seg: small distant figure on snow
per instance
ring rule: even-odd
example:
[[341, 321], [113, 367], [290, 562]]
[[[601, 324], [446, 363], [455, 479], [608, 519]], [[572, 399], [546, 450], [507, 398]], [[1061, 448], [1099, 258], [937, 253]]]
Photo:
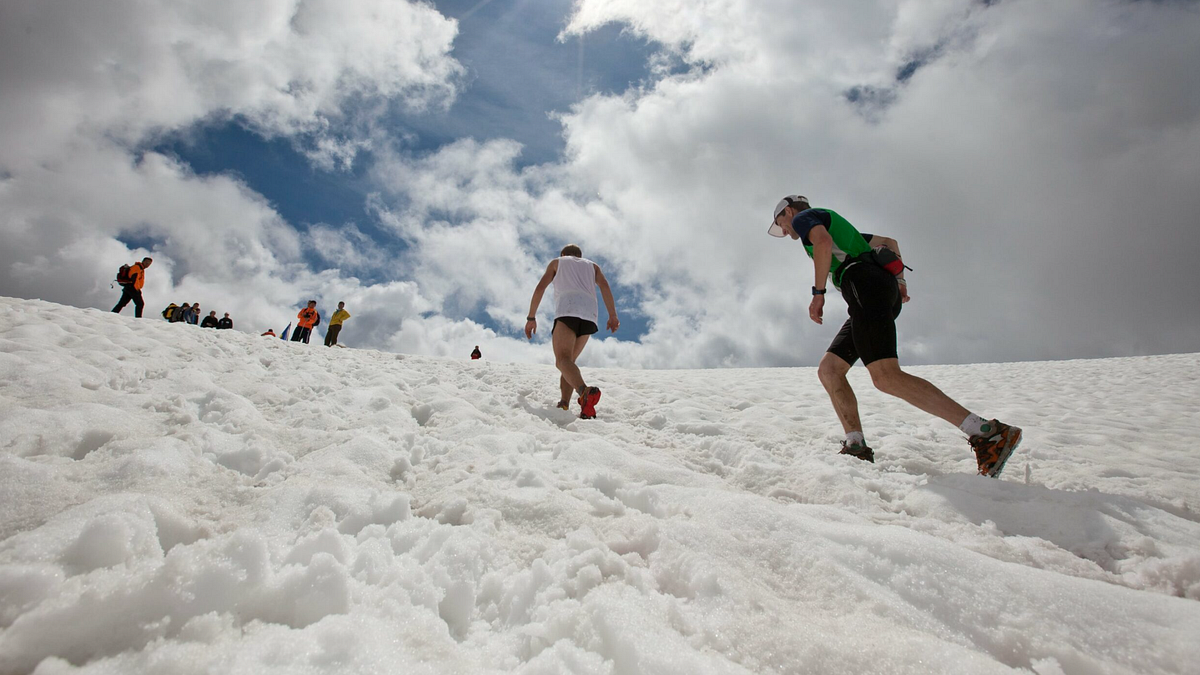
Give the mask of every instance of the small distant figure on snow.
[[601, 398], [600, 388], [587, 386], [579, 369], [575, 363], [591, 335], [598, 332], [598, 304], [596, 298], [596, 287], [601, 290], [608, 314], [607, 327], [614, 333], [620, 325], [610, 287], [599, 266], [592, 261], [582, 258], [581, 247], [571, 244], [563, 248], [559, 257], [551, 261], [534, 291], [525, 328], [526, 339], [531, 339], [536, 330], [536, 313], [546, 289], [553, 283], [556, 309], [552, 335], [552, 345], [557, 367], [561, 374], [560, 381], [561, 399], [557, 405], [560, 409], [569, 410], [571, 391], [578, 393], [582, 419], [590, 419], [596, 416], [595, 405]]
[[338, 302], [338, 308], [333, 314], [330, 319], [324, 343], [325, 346], [330, 347], [338, 344], [338, 337], [343, 325], [344, 321], [351, 316], [349, 312], [344, 309], [346, 303]]
[[199, 327], [206, 328], [218, 328], [219, 320], [217, 319], [215, 310], [210, 312], [202, 321]]
[[169, 322], [171, 321], [174, 314], [179, 308], [176, 304], [172, 302], [162, 311], [163, 318]]
[[473, 360], [480, 360], [482, 354], [477, 344], [469, 357]]
[[277, 337], [275, 331], [274, 333], [273, 329], [268, 329], [268, 330], [261, 334], [261, 336]]
[[855, 362], [861, 358], [876, 388], [962, 429], [976, 455], [979, 474], [996, 478], [1021, 441], [1021, 429], [970, 412], [928, 381], [903, 371], [899, 365], [895, 320], [910, 298], [904, 274], [906, 269], [895, 239], [858, 232], [846, 219], [828, 208], [812, 208], [805, 196], [788, 195], [776, 205], [769, 235], [801, 241], [816, 270], [809, 312], [810, 320], [821, 325], [827, 284], [831, 280], [847, 304], [849, 316], [820, 360], [817, 373], [847, 434], [839, 452], [873, 464], [874, 454], [864, 438], [856, 397], [846, 376]]
[[297, 316], [298, 321], [297, 326], [293, 332], [291, 337], [291, 341], [301, 341], [308, 345], [311, 332], [320, 322], [320, 316], [316, 308], [316, 300], [309, 300], [306, 308], [302, 309]]
[[218, 321], [217, 328], [225, 330], [233, 328], [233, 322], [230, 317], [229, 313], [224, 313], [224, 316]]
[[116, 281], [122, 287], [122, 295], [119, 301], [112, 310], [113, 313], [120, 313], [129, 302], [133, 301], [135, 308], [135, 317], [142, 317], [144, 302], [141, 290], [144, 284], [145, 274], [145, 269], [152, 264], [152, 258], [144, 257], [141, 262], [130, 265], [123, 265], [119, 268]]
[[197, 325], [199, 321], [200, 311], [200, 305], [197, 303], [193, 303], [184, 316], [184, 322], [193, 325]]

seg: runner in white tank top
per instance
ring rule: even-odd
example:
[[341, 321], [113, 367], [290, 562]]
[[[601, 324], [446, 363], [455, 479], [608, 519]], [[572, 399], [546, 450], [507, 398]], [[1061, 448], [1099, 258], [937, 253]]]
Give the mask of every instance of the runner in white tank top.
[[593, 324], [598, 323], [598, 304], [596, 294], [596, 264], [587, 259], [568, 256], [557, 258], [558, 268], [553, 280], [555, 303], [555, 318], [575, 317], [589, 321]]
[[579, 246], [569, 245], [562, 250], [561, 257], [551, 261], [534, 291], [525, 329], [526, 337], [530, 340], [536, 331], [536, 314], [546, 289], [553, 283], [555, 288], [555, 320], [552, 332], [552, 343], [557, 367], [561, 374], [560, 381], [561, 397], [558, 407], [568, 411], [572, 391], [578, 393], [582, 419], [595, 418], [595, 406], [601, 395], [599, 388], [587, 386], [575, 362], [592, 334], [598, 331], [598, 304], [596, 298], [596, 287], [600, 289], [608, 314], [607, 328], [614, 333], [619, 326], [614, 300], [608, 283], [597, 263], [583, 258]]

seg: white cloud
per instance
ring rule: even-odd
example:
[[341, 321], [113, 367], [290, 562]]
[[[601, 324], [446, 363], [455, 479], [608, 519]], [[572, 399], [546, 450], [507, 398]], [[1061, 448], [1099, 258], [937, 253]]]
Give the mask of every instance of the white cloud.
[[[688, 72], [654, 69], [655, 80], [617, 96], [592, 95], [561, 115], [567, 155], [559, 163], [519, 168], [516, 142], [465, 138], [420, 158], [396, 153], [376, 121], [388, 105], [437, 107], [453, 97], [462, 69], [448, 54], [456, 25], [422, 4], [305, 2], [174, 4], [7, 3], [0, 11], [0, 215], [6, 245], [0, 255], [0, 292], [102, 306], [113, 292], [96, 282], [129, 255], [113, 236], [143, 235], [168, 255], [149, 277], [156, 296], [198, 294], [246, 307], [255, 319], [281, 327], [298, 299], [346, 300], [355, 316], [343, 335], [350, 344], [442, 355], [463, 355], [480, 343], [488, 358], [549, 361], [549, 349], [516, 336], [546, 258], [568, 241], [604, 261], [609, 278], [637, 291], [617, 304], [651, 322], [642, 344], [596, 339], [584, 354], [586, 364], [662, 367], [814, 363], [840, 323], [838, 300], [829, 302], [825, 327], [805, 317], [813, 270], [797, 244], [766, 237], [768, 210], [782, 194], [799, 191], [842, 213], [863, 230], [897, 237], [913, 267], [911, 302], [900, 319], [903, 359], [927, 363], [1200, 350], [1200, 314], [1188, 248], [1200, 181], [1200, 20], [1186, 3], [1004, 2], [989, 6], [969, 0], [856, 0], [798, 5], [786, 0], [580, 0], [563, 34], [571, 37], [615, 21], [659, 45]], [[371, 175], [381, 189], [369, 205], [380, 226], [408, 244], [394, 259], [351, 224], [317, 225], [301, 237], [259, 196], [234, 178], [198, 178], [168, 157], [130, 150], [156, 134], [234, 115], [265, 134], [301, 138], [319, 167], [347, 167], [364, 147], [380, 158]], [[302, 262], [306, 249], [334, 268], [314, 274]], [[360, 281], [366, 274], [399, 280], [378, 285]], [[499, 336], [470, 318], [493, 321]]]
[[199, 301], [230, 309], [241, 325], [282, 326], [294, 313], [293, 305], [331, 280], [308, 269], [303, 256], [306, 245], [331, 262], [352, 267], [382, 265], [378, 251], [367, 249], [353, 227], [336, 235], [320, 225], [303, 237], [256, 192], [231, 176], [197, 176], [173, 158], [144, 150], [164, 134], [235, 118], [264, 135], [303, 139], [314, 162], [324, 167], [346, 166], [370, 140], [355, 130], [390, 104], [416, 110], [449, 103], [463, 68], [449, 55], [457, 26], [424, 3], [377, 0], [347, 3], [330, 0], [261, 0], [254, 2], [51, 2], [16, 0], [0, 5], [0, 234], [0, 292], [99, 307], [110, 307], [117, 295], [108, 282], [118, 265], [146, 251], [127, 249], [117, 238], [149, 242], [157, 259], [147, 278], [148, 312], [174, 301]]
[[[766, 347], [786, 334], [794, 355], [812, 363], [832, 335], [833, 327], [817, 328], [803, 319], [812, 268], [797, 247], [769, 241], [763, 233], [769, 209], [781, 194], [799, 190], [847, 216], [863, 230], [897, 236], [917, 270], [900, 332], [922, 362], [1092, 355], [1200, 349], [1200, 304], [1192, 294], [1185, 232], [1200, 205], [1200, 195], [1188, 187], [1200, 179], [1200, 76], [1191, 64], [1200, 59], [1200, 25], [1193, 7], [1146, 3], [1101, 5], [1080, 1], [1055, 3], [1009, 2], [986, 8], [977, 3], [830, 3], [784, 11], [782, 6], [728, 2], [661, 3], [583, 2], [569, 30], [583, 30], [613, 19], [711, 66], [701, 73], [675, 76], [623, 97], [593, 97], [565, 118], [573, 177], [596, 190], [623, 225], [604, 234], [628, 280], [666, 287], [671, 307], [649, 308], [653, 317], [683, 306], [694, 323], [677, 327], [664, 342], [706, 364], [718, 364], [723, 327], [739, 326], [726, 358], [742, 364], [787, 362]], [[873, 121], [857, 113], [841, 94], [851, 84], [896, 86], [895, 74], [911, 55], [938, 44], [943, 50], [901, 88], [894, 105]], [[744, 317], [745, 297], [761, 286], [795, 294], [781, 307]]]
[[[410, 203], [390, 216], [410, 240], [413, 278], [434, 296], [462, 298], [461, 311], [484, 307], [517, 322], [542, 263], [527, 254], [573, 241], [612, 264], [609, 277], [639, 290], [639, 307], [652, 326], [640, 345], [599, 342], [585, 352], [594, 364], [659, 367], [814, 363], [845, 315], [832, 300], [824, 327], [805, 318], [813, 270], [797, 244], [767, 238], [767, 212], [780, 195], [799, 190], [847, 216], [864, 231], [896, 236], [917, 271], [911, 275], [914, 299], [900, 320], [905, 360], [939, 362], [1088, 356], [1200, 349], [1200, 305], [1191, 293], [1184, 232], [1200, 205], [1192, 185], [1200, 176], [1200, 82], [1192, 64], [1200, 57], [1200, 27], [1191, 8], [1161, 5], [1009, 2], [990, 7], [965, 0], [809, 4], [717, 1], [651, 3], [583, 0], [565, 31], [573, 35], [616, 21], [697, 66], [618, 96], [592, 96], [562, 116], [568, 153], [562, 164], [516, 171], [512, 144], [460, 143], [418, 163], [395, 157], [382, 172]], [[844, 95], [854, 85], [891, 91], [887, 109], [862, 110]], [[901, 83], [896, 77], [907, 65], [916, 73]]]

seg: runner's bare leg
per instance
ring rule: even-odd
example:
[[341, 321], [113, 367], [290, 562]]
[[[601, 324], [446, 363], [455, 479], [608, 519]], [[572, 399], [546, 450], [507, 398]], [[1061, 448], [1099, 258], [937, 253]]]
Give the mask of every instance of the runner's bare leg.
[[572, 330], [560, 322], [555, 326], [552, 337], [552, 345], [556, 363], [555, 364], [561, 374], [560, 383], [565, 382], [572, 392], [578, 391], [580, 387], [585, 386], [581, 373], [575, 364], [575, 360], [578, 356], [576, 349], [579, 339]]
[[[562, 375], [560, 375], [560, 385], [561, 395], [560, 402], [569, 404], [575, 391]], [[573, 364], [577, 360], [583, 349], [586, 345], [590, 336], [579, 336], [575, 338], [575, 344], [573, 349], [572, 360]]]
[[931, 383], [919, 377], [903, 372], [899, 366], [897, 358], [879, 359], [866, 366], [877, 389], [883, 392], [901, 399], [926, 412], [942, 419], [957, 427], [971, 413]]
[[829, 396], [834, 409], [846, 433], [861, 432], [862, 428], [858, 408], [857, 400], [846, 376], [851, 367], [847, 362], [832, 353], [826, 352], [818, 365], [818, 376]]

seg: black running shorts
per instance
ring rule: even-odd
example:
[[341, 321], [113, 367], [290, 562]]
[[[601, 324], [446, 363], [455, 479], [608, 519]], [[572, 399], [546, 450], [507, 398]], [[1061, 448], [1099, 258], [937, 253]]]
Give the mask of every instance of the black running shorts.
[[578, 337], [594, 334], [598, 332], [598, 328], [597, 324], [591, 321], [577, 317], [569, 316], [557, 317], [552, 328], [552, 333], [560, 321]]
[[902, 303], [896, 278], [888, 271], [870, 262], [858, 262], [845, 269], [841, 281], [841, 292], [847, 304], [850, 317], [844, 324], [827, 350], [852, 366], [860, 357], [865, 365], [882, 359], [898, 357], [895, 318], [901, 313]]

